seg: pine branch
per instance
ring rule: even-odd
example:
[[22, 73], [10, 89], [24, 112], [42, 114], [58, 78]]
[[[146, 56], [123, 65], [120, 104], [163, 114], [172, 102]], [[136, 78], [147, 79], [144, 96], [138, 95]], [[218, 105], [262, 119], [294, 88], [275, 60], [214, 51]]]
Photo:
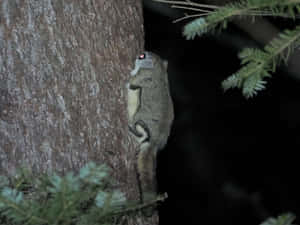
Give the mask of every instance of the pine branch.
[[278, 218], [274, 218], [272, 217], [267, 219], [267, 220], [260, 224], [261, 225], [292, 225], [293, 221], [294, 223], [295, 218], [296, 218], [294, 214], [290, 213], [285, 213], [287, 214], [283, 214], [277, 217]]
[[198, 14], [187, 15], [174, 21], [177, 22], [187, 18], [196, 17], [205, 17], [200, 20], [200, 18], [192, 21], [186, 25], [184, 27], [183, 35], [189, 40], [194, 38], [197, 34], [199, 36], [205, 33], [209, 32], [214, 31], [218, 28], [223, 29], [227, 27], [227, 23], [237, 16], [241, 17], [244, 16], [252, 16], [254, 19], [254, 16], [277, 16], [282, 17], [295, 18], [299, 16], [300, 10], [300, 0], [245, 0], [237, 2], [229, 3], [222, 7], [213, 5], [202, 4], [189, 1], [182, 2], [178, 1], [156, 0], [152, 0], [158, 2], [172, 4], [172, 8], [179, 8], [194, 11], [200, 11], [204, 13]]
[[35, 176], [29, 172], [22, 172], [10, 180], [6, 177], [0, 175], [0, 223], [5, 220], [5, 224], [50, 225], [72, 225], [105, 224], [109, 225], [114, 224], [117, 219], [125, 215], [136, 216], [142, 209], [150, 207], [155, 207], [157, 202], [163, 200], [166, 196], [159, 196], [152, 201], [142, 204], [138, 202], [131, 202], [126, 199], [125, 194], [114, 187], [116, 183], [109, 177], [109, 169], [104, 165], [97, 166], [93, 163], [89, 163], [79, 171], [78, 175], [69, 172], [64, 178], [56, 174], [48, 175]]
[[172, 4], [172, 6], [179, 5], [183, 5], [192, 6], [196, 8], [201, 8], [199, 7], [210, 9], [215, 9], [219, 8], [219, 6], [213, 5], [203, 4], [197, 3], [190, 1], [177, 1], [161, 0], [154, 0], [152, 1], [163, 3]]
[[262, 80], [266, 77], [271, 77], [271, 72], [275, 71], [277, 65], [282, 62], [286, 62], [290, 54], [296, 47], [300, 45], [300, 25], [293, 30], [286, 30], [278, 35], [280, 36], [272, 40], [269, 44], [265, 46], [264, 50], [246, 48], [238, 55], [241, 60], [241, 64], [244, 65], [241, 69], [222, 82], [222, 86], [225, 91], [231, 88], [242, 88], [243, 95], [247, 98], [253, 97], [259, 91], [265, 89], [266, 81]]
[[[215, 31], [217, 28], [222, 29], [226, 28], [228, 22], [237, 17], [252, 16], [253, 20], [257, 16], [277, 16], [295, 19], [299, 17], [300, 11], [300, 0], [242, 0], [237, 2], [229, 3], [224, 6], [220, 6], [201, 4], [187, 0], [183, 2], [178, 1], [158, 0], [152, 0], [159, 2], [172, 4], [172, 7], [182, 8], [192, 11], [199, 11], [203, 13], [187, 15], [175, 21], [196, 17], [198, 17], [184, 26], [183, 34], [188, 40], [204, 34], [208, 32]], [[275, 71], [277, 65], [284, 61], [286, 64], [290, 54], [299, 44], [300, 29], [298, 25], [293, 31], [287, 30], [279, 34], [279, 37], [270, 42], [263, 50], [255, 49], [244, 49], [239, 55], [241, 62], [242, 68], [222, 82], [224, 91], [235, 87], [242, 88], [243, 95], [247, 98], [253, 97], [259, 91], [265, 89], [266, 82], [263, 78], [271, 77], [271, 73]]]
[[211, 12], [207, 14], [202, 23], [195, 27], [195, 20], [191, 22], [184, 26], [183, 34], [188, 40], [193, 38], [197, 35], [201, 35], [208, 32], [214, 31], [218, 28], [223, 29], [227, 27], [227, 23], [236, 17], [249, 16], [262, 16], [266, 15], [271, 16], [280, 16], [285, 17], [296, 18], [300, 12], [300, 5], [299, 7], [300, 0], [288, 0], [284, 1], [280, 0], [248, 0], [237, 2], [226, 4], [225, 6], [218, 8]]
[[[300, 0], [244, 0], [237, 2], [227, 4], [221, 7], [220, 6], [201, 4], [186, 0], [186, 2], [162, 0], [152, 0], [158, 2], [172, 4], [172, 7], [195, 11], [203, 12], [198, 14], [187, 15], [175, 21], [195, 17], [199, 17], [184, 26], [183, 35], [188, 39], [194, 39], [197, 35], [200, 36], [208, 32], [226, 28], [229, 21], [238, 16], [267, 16], [276, 16], [292, 18], [294, 19], [300, 16]], [[270, 73], [275, 71], [277, 65], [283, 61], [286, 63], [290, 54], [299, 44], [299, 26], [293, 31], [286, 30], [282, 33], [262, 50], [254, 49], [246, 49], [239, 54], [243, 67], [238, 71], [227, 79], [223, 81], [222, 86], [225, 91], [233, 87], [242, 88], [243, 94], [246, 98], [253, 97], [259, 91], [265, 89], [266, 82], [263, 78], [272, 76]]]

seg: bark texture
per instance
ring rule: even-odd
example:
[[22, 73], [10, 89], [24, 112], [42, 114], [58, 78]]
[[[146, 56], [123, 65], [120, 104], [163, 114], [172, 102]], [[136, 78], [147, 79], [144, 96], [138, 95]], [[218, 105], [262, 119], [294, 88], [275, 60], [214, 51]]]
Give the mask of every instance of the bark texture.
[[136, 177], [134, 169], [135, 147], [132, 139], [128, 136], [127, 105], [127, 92], [125, 86], [136, 55], [143, 49], [143, 25], [141, 0], [31, 0], [0, 0], [0, 173], [12, 175], [19, 166], [30, 167], [36, 172], [56, 171], [62, 173], [71, 170], [75, 171], [89, 161], [104, 162], [112, 168], [114, 178], [118, 181], [121, 188], [132, 198], [138, 199]]

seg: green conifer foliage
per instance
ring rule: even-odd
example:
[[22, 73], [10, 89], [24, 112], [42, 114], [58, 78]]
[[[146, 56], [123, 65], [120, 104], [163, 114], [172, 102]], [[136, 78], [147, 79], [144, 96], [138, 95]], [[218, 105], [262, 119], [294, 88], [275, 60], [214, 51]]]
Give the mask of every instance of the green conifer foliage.
[[67, 225], [114, 224], [121, 218], [125, 216], [135, 216], [150, 207], [154, 207], [158, 201], [164, 200], [167, 196], [159, 196], [148, 203], [131, 202], [126, 199], [125, 194], [116, 188], [116, 183], [111, 179], [109, 168], [105, 165], [98, 166], [94, 163], [89, 163], [81, 169], [77, 175], [69, 173], [62, 177], [56, 174], [49, 175], [45, 174], [38, 176], [33, 175], [29, 170], [23, 169], [14, 177], [9, 179], [4, 176], [0, 176], [0, 224], [11, 225], [17, 225], [21, 224], [32, 225]]
[[[175, 21], [196, 17], [184, 26], [183, 35], [189, 40], [206, 33], [218, 30], [226, 29], [228, 23], [234, 18], [249, 17], [255, 18], [255, 16], [269, 16], [289, 18], [294, 20], [300, 16], [300, 0], [247, 0], [235, 1], [222, 6], [200, 4], [190, 1], [180, 1], [154, 0], [153, 1], [171, 4], [175, 8], [187, 9], [198, 13], [185, 16]], [[267, 82], [264, 78], [271, 77], [277, 66], [283, 62], [286, 63], [290, 54], [295, 48], [299, 47], [300, 41], [300, 25], [291, 30], [285, 30], [282, 32], [262, 49], [253, 49], [247, 48], [242, 50], [238, 55], [241, 61], [241, 68], [222, 82], [222, 86], [225, 91], [232, 88], [241, 88], [244, 96], [248, 98], [252, 97], [265, 88]]]

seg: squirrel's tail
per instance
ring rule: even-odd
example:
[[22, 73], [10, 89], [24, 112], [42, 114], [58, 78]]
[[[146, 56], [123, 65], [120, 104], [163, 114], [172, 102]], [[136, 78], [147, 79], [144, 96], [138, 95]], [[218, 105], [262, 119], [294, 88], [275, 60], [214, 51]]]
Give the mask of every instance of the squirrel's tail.
[[156, 196], [157, 189], [156, 186], [156, 149], [153, 149], [154, 145], [148, 143], [150, 142], [145, 142], [140, 145], [140, 150], [137, 156], [137, 172], [140, 191], [141, 201], [144, 202], [148, 200], [153, 200]]

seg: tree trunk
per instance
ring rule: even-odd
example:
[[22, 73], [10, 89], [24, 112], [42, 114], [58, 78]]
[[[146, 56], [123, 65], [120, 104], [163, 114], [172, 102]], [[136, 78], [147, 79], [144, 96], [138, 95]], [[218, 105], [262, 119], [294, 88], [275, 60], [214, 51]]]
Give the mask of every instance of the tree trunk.
[[[138, 199], [137, 183], [134, 167], [135, 156], [134, 143], [128, 134], [126, 103], [127, 93], [125, 86], [136, 55], [143, 49], [143, 34], [141, 1], [135, 0], [62, 0], [0, 0], [0, 170], [1, 174], [14, 175], [16, 168], [23, 166], [30, 167], [36, 172], [56, 171], [62, 173], [71, 170], [76, 171], [89, 161], [95, 161], [99, 163], [105, 163], [112, 168], [114, 178], [118, 181], [121, 189], [127, 193], [129, 199]], [[142, 224], [152, 224], [157, 220], [153, 217], [151, 222]], [[130, 223], [135, 224], [136, 220]]]

